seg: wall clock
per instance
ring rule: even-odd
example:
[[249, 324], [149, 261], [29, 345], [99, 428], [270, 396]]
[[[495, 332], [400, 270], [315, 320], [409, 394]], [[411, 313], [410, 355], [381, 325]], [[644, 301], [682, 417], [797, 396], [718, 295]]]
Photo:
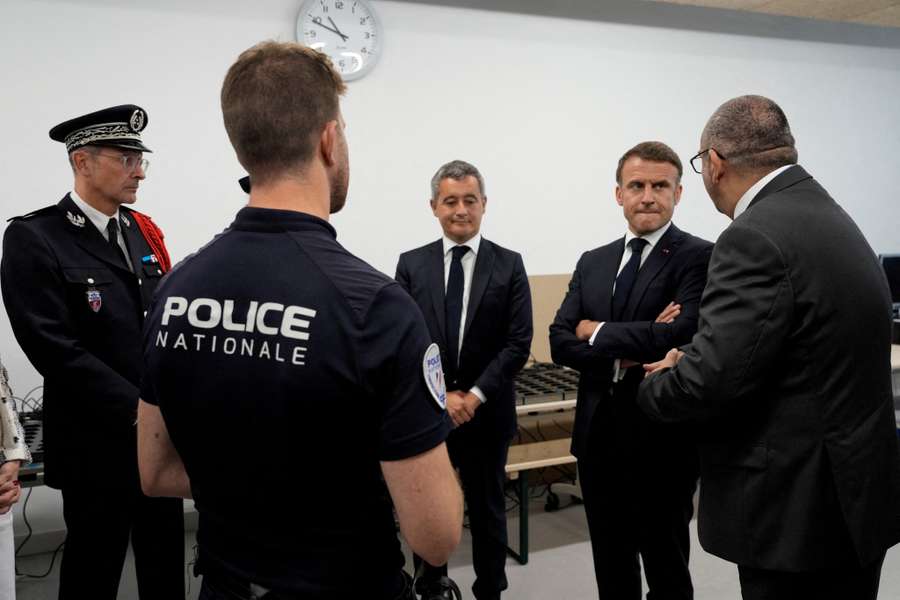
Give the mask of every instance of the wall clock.
[[383, 36], [380, 22], [371, 3], [365, 0], [306, 0], [302, 5], [296, 24], [296, 36], [298, 41], [329, 56], [335, 67], [345, 80], [357, 79], [365, 75], [373, 69], [380, 55], [383, 44]]

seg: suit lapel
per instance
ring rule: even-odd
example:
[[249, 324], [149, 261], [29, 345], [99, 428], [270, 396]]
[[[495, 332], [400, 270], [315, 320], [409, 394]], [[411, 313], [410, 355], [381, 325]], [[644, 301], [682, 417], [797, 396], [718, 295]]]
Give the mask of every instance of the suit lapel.
[[127, 270], [125, 266], [115, 254], [103, 236], [72, 200], [68, 193], [58, 204], [62, 217], [66, 220], [68, 229], [75, 238], [77, 244], [86, 251], [109, 265], [122, 270]]
[[440, 239], [438, 241], [430, 245], [426, 254], [426, 267], [429, 274], [429, 283], [428, 287], [430, 291], [435, 318], [438, 325], [438, 329], [442, 338], [441, 342], [446, 342], [445, 294], [443, 245]]
[[[607, 321], [612, 319], [612, 301], [615, 281], [618, 274], [618, 269], [621, 262], [624, 251], [624, 237], [613, 243], [607, 246], [607, 255], [599, 264], [600, 271], [596, 280], [600, 284], [599, 293], [599, 300], [601, 309], [596, 320], [603, 321]], [[594, 301], [593, 298], [589, 298], [588, 301]]]
[[623, 320], [627, 321], [631, 320], [649, 285], [674, 254], [684, 237], [684, 233], [672, 224], [652, 250], [640, 269], [623, 315]]
[[491, 243], [483, 238], [482, 239], [474, 267], [468, 304], [465, 324], [462, 339], [464, 343], [474, 316], [480, 304], [489, 282], [495, 257]]

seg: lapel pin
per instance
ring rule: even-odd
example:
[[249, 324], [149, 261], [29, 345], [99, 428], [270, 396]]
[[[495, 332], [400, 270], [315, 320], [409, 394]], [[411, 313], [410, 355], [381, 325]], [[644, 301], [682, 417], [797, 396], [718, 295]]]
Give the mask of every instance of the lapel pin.
[[661, 250], [662, 254], [668, 255], [670, 251], [668, 248], [662, 248]]
[[67, 211], [66, 216], [70, 223], [75, 226], [81, 228], [85, 227], [85, 217], [81, 215], [74, 215], [69, 211]]
[[121, 217], [121, 219], [125, 226], [130, 228], [131, 224], [130, 220], [124, 215], [120, 215]]

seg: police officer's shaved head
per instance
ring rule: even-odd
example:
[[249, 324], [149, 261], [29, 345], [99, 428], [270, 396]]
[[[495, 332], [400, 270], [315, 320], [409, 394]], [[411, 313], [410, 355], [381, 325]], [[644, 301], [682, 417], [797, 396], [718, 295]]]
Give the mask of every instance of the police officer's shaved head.
[[701, 137], [701, 145], [704, 149], [712, 148], [734, 168], [749, 171], [768, 171], [785, 165], [796, 164], [798, 157], [794, 139], [784, 112], [773, 100], [762, 96], [746, 95], [729, 100], [720, 106], [708, 120]]
[[226, 74], [221, 93], [221, 103], [225, 127], [240, 162], [256, 184], [264, 184], [289, 170], [304, 166], [313, 155], [319, 135], [327, 123], [339, 117], [339, 96], [344, 93], [346, 86], [325, 55], [300, 44], [269, 41], [257, 44], [242, 53]]

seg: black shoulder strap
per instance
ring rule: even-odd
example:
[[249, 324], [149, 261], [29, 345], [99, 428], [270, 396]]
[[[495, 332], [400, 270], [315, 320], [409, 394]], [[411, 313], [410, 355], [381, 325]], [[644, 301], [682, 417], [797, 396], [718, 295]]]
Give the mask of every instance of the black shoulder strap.
[[26, 220], [34, 217], [50, 213], [56, 209], [58, 205], [51, 205], [46, 207], [27, 213], [23, 215], [11, 217], [12, 218], [7, 219], [7, 222], [22, 220]]

